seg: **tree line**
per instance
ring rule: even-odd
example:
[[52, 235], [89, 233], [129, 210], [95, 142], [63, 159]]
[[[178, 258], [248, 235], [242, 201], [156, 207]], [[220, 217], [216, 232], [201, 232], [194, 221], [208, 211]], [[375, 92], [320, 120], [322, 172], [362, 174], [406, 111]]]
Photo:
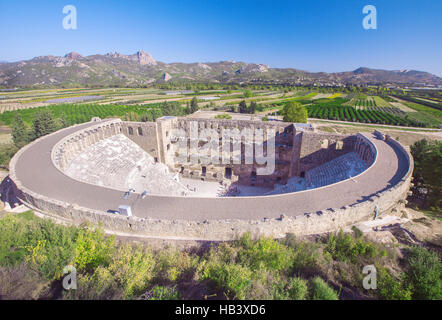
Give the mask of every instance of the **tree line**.
[[59, 119], [55, 120], [50, 110], [46, 109], [42, 109], [35, 112], [33, 122], [31, 126], [27, 126], [19, 114], [17, 114], [12, 124], [12, 131], [11, 133], [14, 144], [17, 148], [21, 148], [28, 143], [38, 138], [56, 131], [69, 125], [66, 119], [66, 116], [63, 112], [62, 115]]

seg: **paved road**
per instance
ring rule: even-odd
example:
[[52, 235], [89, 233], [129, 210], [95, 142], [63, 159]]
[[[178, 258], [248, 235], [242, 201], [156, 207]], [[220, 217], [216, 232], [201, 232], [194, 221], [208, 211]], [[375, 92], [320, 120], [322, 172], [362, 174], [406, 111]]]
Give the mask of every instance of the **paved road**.
[[56, 199], [88, 208], [105, 211], [117, 209], [120, 204], [131, 204], [134, 215], [141, 217], [149, 217], [161, 219], [186, 219], [198, 221], [220, 219], [250, 219], [275, 218], [283, 214], [287, 216], [294, 216], [329, 208], [337, 208], [358, 202], [372, 195], [393, 185], [405, 175], [408, 169], [407, 160], [403, 154], [384, 141], [377, 140], [370, 134], [365, 134], [378, 148], [378, 159], [373, 167], [357, 178], [326, 187], [289, 194], [271, 196], [234, 198], [193, 198], [158, 196], [149, 196], [143, 199], [134, 193], [127, 201], [122, 199], [122, 192], [112, 189], [95, 186], [74, 180], [65, 175], [52, 164], [51, 158], [51, 150], [56, 143], [65, 136], [83, 128], [93, 125], [95, 123], [88, 123], [61, 131], [53, 135], [44, 138], [24, 151], [16, 164], [17, 177], [25, 187], [37, 193]]

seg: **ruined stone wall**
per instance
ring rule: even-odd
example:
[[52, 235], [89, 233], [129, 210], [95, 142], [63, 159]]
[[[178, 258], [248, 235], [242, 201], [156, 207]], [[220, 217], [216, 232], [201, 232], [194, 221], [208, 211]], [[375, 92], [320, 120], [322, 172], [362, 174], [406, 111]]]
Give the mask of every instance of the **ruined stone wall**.
[[160, 159], [160, 153], [157, 132], [157, 123], [153, 122], [129, 122], [123, 121], [121, 124], [122, 133], [138, 145], [145, 151], [155, 158], [159, 161]]
[[[204, 180], [208, 180], [223, 181], [225, 178], [233, 182], [237, 181], [242, 184], [273, 186], [276, 182], [281, 183], [285, 182], [290, 176], [290, 172], [293, 148], [293, 136], [295, 129], [293, 124], [255, 121], [247, 121], [216, 119], [172, 118], [174, 119], [159, 119], [159, 139], [165, 154], [163, 158], [170, 168], [181, 173], [184, 177], [197, 178]], [[219, 150], [222, 150], [222, 138], [224, 130], [230, 130], [237, 129], [240, 133], [244, 128], [252, 130], [259, 129], [263, 130], [265, 140], [267, 136], [267, 131], [271, 129], [275, 131], [275, 143], [276, 159], [275, 170], [273, 174], [264, 176], [260, 176], [256, 174], [257, 170], [261, 165], [256, 163], [250, 164], [245, 163], [244, 154], [248, 143], [248, 139], [242, 139], [241, 153], [239, 156], [241, 163], [233, 161], [229, 163], [223, 163], [219, 158], [219, 164], [211, 163], [205, 164], [201, 162], [195, 163], [191, 163], [190, 156], [187, 160], [188, 163], [174, 163], [173, 158], [177, 150], [177, 143], [170, 134], [174, 129], [183, 130], [189, 138], [192, 124], [194, 125], [199, 134], [204, 130], [213, 130], [220, 138], [218, 144]], [[191, 153], [190, 151], [191, 139], [187, 140], [187, 153]], [[228, 177], [230, 169], [231, 175]], [[204, 144], [199, 145], [201, 148]]]
[[295, 145], [295, 151], [299, 156], [299, 165], [296, 166], [296, 174], [294, 175], [302, 176], [302, 173], [312, 169], [343, 155], [354, 150], [356, 140], [356, 136], [352, 135], [333, 134], [325, 133], [320, 133], [302, 132], [302, 136]]

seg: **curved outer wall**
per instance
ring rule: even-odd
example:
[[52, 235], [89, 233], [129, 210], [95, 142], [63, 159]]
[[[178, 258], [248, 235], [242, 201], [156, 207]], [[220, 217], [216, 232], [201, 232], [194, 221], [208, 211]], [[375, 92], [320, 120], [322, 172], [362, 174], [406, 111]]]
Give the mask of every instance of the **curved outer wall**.
[[[161, 238], [204, 240], [231, 240], [246, 232], [250, 232], [255, 235], [263, 235], [277, 237], [282, 237], [289, 233], [304, 235], [320, 233], [336, 230], [341, 227], [374, 217], [376, 205], [378, 205], [379, 213], [387, 212], [399, 204], [404, 204], [410, 186], [413, 163], [412, 157], [406, 149], [396, 141], [387, 137], [388, 144], [403, 156], [407, 163], [407, 171], [397, 179], [397, 183], [371, 195], [364, 196], [364, 200], [337, 208], [330, 208], [293, 215], [287, 212], [283, 215], [273, 216], [269, 213], [268, 217], [257, 214], [257, 218], [245, 219], [240, 218], [211, 217], [210, 211], [205, 214], [206, 218], [189, 219], [170, 217], [152, 217], [147, 211], [132, 217], [127, 217], [110, 214], [102, 210], [94, 210], [78, 204], [62, 201], [43, 195], [31, 190], [18, 179], [16, 169], [17, 163], [22, 155], [28, 150], [45, 139], [58, 134], [71, 127], [38, 139], [20, 150], [12, 159], [10, 165], [10, 177], [14, 183], [18, 198], [30, 207], [49, 216], [77, 224], [88, 222], [95, 224], [101, 223], [105, 229], [115, 231]], [[89, 145], [119, 132], [121, 121], [117, 119], [94, 124], [77, 126], [79, 130], [61, 139], [53, 146], [51, 157], [54, 166], [61, 169], [66, 164], [66, 160], [74, 156]], [[258, 207], [266, 202], [276, 201], [280, 203], [289, 202], [293, 194], [282, 194], [273, 196], [261, 197], [229, 198], [213, 199], [189, 198], [182, 200], [195, 208], [203, 201], [213, 201], [213, 209], [221, 204], [225, 208], [234, 207], [241, 202], [255, 203]], [[378, 156], [376, 147], [373, 142], [362, 134], [358, 134], [357, 138], [369, 145], [372, 152], [367, 158], [375, 158], [370, 167], [360, 175], [373, 174], [372, 170]], [[150, 201], [160, 201], [167, 202], [172, 199], [166, 197], [152, 196]], [[304, 192], [316, 192], [315, 188]], [[333, 188], [333, 185], [321, 188]]]

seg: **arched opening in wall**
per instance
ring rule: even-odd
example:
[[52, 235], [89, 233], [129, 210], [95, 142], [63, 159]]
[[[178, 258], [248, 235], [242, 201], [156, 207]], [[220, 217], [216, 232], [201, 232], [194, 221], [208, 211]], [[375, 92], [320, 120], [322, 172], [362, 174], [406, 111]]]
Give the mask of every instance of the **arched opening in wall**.
[[251, 178], [252, 180], [256, 180], [257, 176], [257, 174], [255, 170], [254, 169], [251, 173]]
[[170, 144], [167, 145], [167, 150], [170, 150]]
[[301, 178], [305, 178], [305, 171], [302, 171], [300, 174], [300, 176]]
[[255, 170], [254, 169], [251, 173], [251, 178], [250, 176], [251, 180], [251, 185], [254, 186], [256, 182], [257, 176], [257, 174]]
[[184, 174], [184, 168], [183, 165], [180, 169], [180, 174]]
[[143, 131], [141, 127], [138, 127], [138, 134], [139, 136], [143, 136]]
[[206, 176], [207, 169], [206, 166], [203, 166], [202, 169], [202, 175], [201, 173], [202, 176]]
[[133, 135], [133, 128], [132, 127], [128, 127], [128, 133], [129, 135]]
[[232, 169], [230, 167], [226, 167], [225, 170], [225, 178], [227, 179], [231, 179], [232, 175]]
[[343, 148], [343, 146], [344, 142], [342, 141], [337, 141], [336, 144], [336, 150], [342, 150]]

